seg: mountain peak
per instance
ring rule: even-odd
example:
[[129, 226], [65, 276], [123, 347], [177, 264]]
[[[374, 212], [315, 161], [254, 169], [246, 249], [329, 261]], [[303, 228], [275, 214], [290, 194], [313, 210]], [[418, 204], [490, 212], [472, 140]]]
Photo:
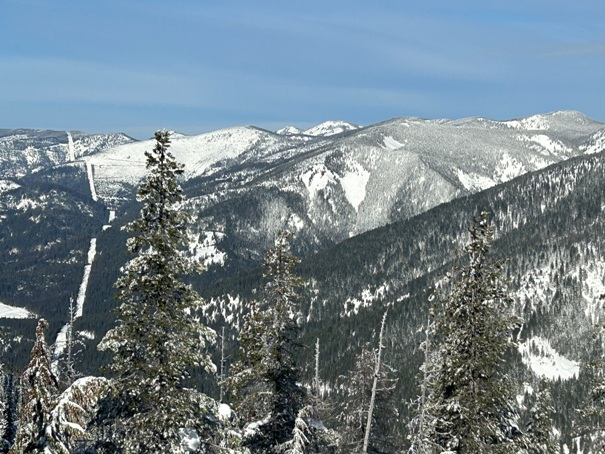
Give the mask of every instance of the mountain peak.
[[312, 136], [321, 137], [325, 137], [330, 136], [357, 129], [361, 128], [360, 127], [347, 122], [341, 121], [327, 121], [308, 129], [303, 132], [303, 134]]
[[275, 131], [276, 134], [289, 136], [290, 135], [298, 135], [303, 134], [303, 130], [300, 129], [294, 126], [289, 125], [287, 126], [282, 128]]

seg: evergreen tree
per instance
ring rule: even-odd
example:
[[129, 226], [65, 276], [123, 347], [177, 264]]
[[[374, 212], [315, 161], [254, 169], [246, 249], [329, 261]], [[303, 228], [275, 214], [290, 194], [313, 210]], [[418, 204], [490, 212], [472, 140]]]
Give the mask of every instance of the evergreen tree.
[[183, 195], [177, 179], [184, 170], [168, 150], [170, 142], [168, 131], [155, 133], [156, 145], [152, 152], [146, 152], [148, 175], [138, 192], [138, 200], [143, 202], [140, 217], [129, 225], [129, 231], [136, 233], [127, 243], [128, 250], [136, 256], [123, 268], [123, 274], [116, 283], [118, 290], [118, 325], [107, 333], [99, 347], [113, 352], [113, 362], [110, 367], [116, 376], [111, 385], [112, 391], [107, 404], [103, 407], [112, 421], [112, 440], [125, 452], [177, 452], [180, 448], [179, 428], [198, 428], [201, 414], [208, 411], [209, 399], [205, 396], [184, 388], [183, 382], [189, 375], [190, 367], [201, 367], [213, 374], [216, 369], [206, 351], [207, 346], [214, 341], [214, 333], [194, 317], [202, 302], [198, 294], [181, 277], [190, 271], [191, 264], [183, 254], [188, 239], [186, 228], [188, 217], [182, 209]]
[[10, 453], [60, 453], [69, 454], [69, 451], [60, 438], [52, 429], [51, 420], [51, 412], [54, 406], [60, 382], [51, 369], [51, 356], [45, 338], [45, 331], [48, 325], [44, 319], [40, 319], [36, 329], [36, 338], [31, 354], [31, 360], [22, 377], [23, 384], [25, 388], [19, 428], [15, 442], [11, 448]]
[[575, 435], [581, 438], [584, 447], [583, 451], [590, 453], [598, 453], [605, 452], [605, 352], [603, 334], [605, 326], [597, 325], [593, 334], [593, 358], [588, 364], [584, 372], [588, 383], [588, 396], [582, 407], [577, 411], [578, 421], [576, 422]]
[[18, 416], [17, 413], [17, 390], [15, 386], [13, 373], [9, 373], [5, 378], [4, 389], [4, 393], [6, 405], [4, 411], [4, 419], [6, 423], [2, 438], [3, 440], [2, 452], [6, 453], [14, 442], [16, 437], [17, 431]]
[[430, 316], [427, 325], [424, 331], [425, 339], [420, 346], [424, 359], [423, 363], [420, 369], [419, 380], [419, 394], [416, 400], [412, 404], [412, 412], [413, 416], [408, 425], [409, 431], [408, 439], [410, 440], [409, 454], [435, 454], [440, 447], [434, 442], [435, 420], [435, 405], [433, 392], [434, 392], [437, 373], [439, 369], [438, 352], [431, 343], [434, 338], [435, 332], [435, 325]]
[[[343, 405], [338, 418], [341, 430], [341, 452], [362, 453], [367, 425], [367, 420], [371, 401], [373, 382], [376, 372], [376, 360], [375, 351], [367, 344], [356, 358], [355, 368], [346, 375], [340, 378]], [[383, 365], [382, 369], [377, 376], [379, 388], [375, 398], [375, 408], [372, 414], [371, 426], [372, 430], [367, 452], [373, 453], [382, 452], [392, 452], [393, 447], [390, 441], [390, 433], [398, 417], [398, 413], [394, 403], [393, 394], [396, 380], [390, 377], [393, 371], [389, 366]]]
[[552, 419], [554, 412], [551, 395], [545, 380], [541, 379], [539, 383], [533, 404], [530, 409], [530, 418], [526, 426], [525, 439], [526, 448], [525, 452], [528, 454], [557, 454], [559, 449], [553, 435], [553, 421]]
[[76, 443], [89, 442], [93, 434], [85, 429], [94, 417], [98, 408], [99, 401], [106, 392], [108, 380], [102, 377], [88, 377], [79, 378], [73, 383], [57, 398], [57, 402], [51, 413], [50, 427], [53, 433], [57, 434], [69, 452], [73, 452], [76, 447]]
[[512, 332], [519, 322], [510, 314], [512, 301], [505, 288], [502, 277], [502, 262], [489, 262], [488, 255], [493, 237], [493, 231], [488, 224], [487, 213], [483, 212], [479, 220], [474, 217], [470, 230], [470, 241], [465, 248], [469, 264], [455, 271], [452, 286], [449, 293], [436, 309], [436, 347], [438, 351], [438, 368], [430, 394], [432, 417], [434, 425], [433, 442], [443, 450], [455, 453], [476, 454], [506, 452], [517, 452], [515, 438], [517, 434], [514, 392], [511, 380], [504, 371], [504, 356], [512, 344]]
[[65, 355], [63, 365], [63, 369], [64, 379], [69, 386], [81, 375], [75, 370], [75, 359], [77, 347], [83, 347], [84, 343], [81, 341], [76, 339], [74, 335], [74, 324], [77, 310], [76, 303], [73, 297], [70, 297], [68, 309], [69, 317], [69, 322], [67, 328], [65, 343]]
[[261, 453], [278, 452], [291, 439], [297, 417], [303, 406], [304, 390], [300, 384], [300, 371], [296, 360], [300, 345], [297, 341], [300, 329], [297, 288], [301, 285], [301, 279], [293, 273], [298, 260], [290, 251], [289, 239], [291, 234], [285, 231], [278, 234], [273, 248], [268, 251], [264, 264], [265, 283], [262, 303], [253, 303], [250, 313], [246, 317], [240, 337], [240, 358], [232, 367], [229, 388], [234, 398], [236, 409], [240, 414], [242, 426], [248, 424], [243, 443], [252, 451]]
[[394, 452], [394, 447], [392, 441], [392, 431], [398, 419], [398, 411], [394, 403], [394, 393], [397, 379], [392, 378], [394, 371], [391, 367], [382, 362], [381, 357], [383, 342], [384, 325], [386, 320], [386, 311], [381, 326], [378, 348], [374, 349], [366, 345], [356, 359], [355, 368], [347, 375], [341, 378], [342, 388], [345, 393], [343, 407], [339, 417], [342, 429], [342, 438], [341, 447], [345, 452], [366, 453], [381, 453]]

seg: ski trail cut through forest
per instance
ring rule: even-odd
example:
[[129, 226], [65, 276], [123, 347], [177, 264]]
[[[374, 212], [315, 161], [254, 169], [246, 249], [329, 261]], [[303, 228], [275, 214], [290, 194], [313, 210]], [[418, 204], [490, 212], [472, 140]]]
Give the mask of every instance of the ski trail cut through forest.
[[93, 200], [94, 201], [98, 201], [98, 198], [95, 187], [93, 173], [92, 163], [88, 161], [86, 161], [86, 166], [88, 179], [90, 188], [91, 196]]
[[[81, 317], [83, 313], [83, 308], [91, 270], [96, 254], [96, 238], [92, 238], [91, 240], [87, 258], [87, 262], [84, 268], [84, 274], [78, 293], [76, 303], [76, 307], [74, 315], [74, 319]], [[67, 345], [67, 336], [70, 324], [68, 322], [62, 327], [57, 336], [54, 346], [52, 368], [54, 373], [58, 373], [58, 367], [59, 357], [65, 352]]]
[[73, 139], [71, 133], [68, 131], [66, 131], [67, 136], [68, 140], [68, 161], [75, 161], [75, 149]]

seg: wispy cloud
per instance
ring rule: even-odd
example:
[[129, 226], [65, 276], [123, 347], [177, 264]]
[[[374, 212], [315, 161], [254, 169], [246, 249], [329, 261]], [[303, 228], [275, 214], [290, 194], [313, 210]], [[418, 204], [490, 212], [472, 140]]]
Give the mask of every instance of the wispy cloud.
[[587, 55], [592, 55], [605, 54], [605, 41], [601, 42], [594, 42], [562, 45], [539, 51], [539, 55], [543, 57], [569, 57]]
[[220, 75], [210, 71], [205, 75], [198, 73], [194, 76], [180, 74], [176, 71], [168, 71], [164, 68], [133, 68], [95, 62], [55, 58], [11, 58], [0, 60], [0, 72], [3, 76], [3, 82], [0, 86], [0, 95], [4, 100], [16, 102], [80, 102], [125, 105], [133, 104], [160, 105], [164, 104], [185, 106], [214, 105], [216, 98], [213, 90]]

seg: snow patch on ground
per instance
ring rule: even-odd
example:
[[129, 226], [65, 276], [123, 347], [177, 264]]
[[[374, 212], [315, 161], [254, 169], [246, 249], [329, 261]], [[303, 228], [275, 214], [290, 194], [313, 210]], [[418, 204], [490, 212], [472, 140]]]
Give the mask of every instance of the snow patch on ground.
[[561, 142], [556, 140], [552, 140], [552, 139], [545, 135], [537, 135], [532, 137], [532, 141], [540, 145], [552, 153], [569, 153], [573, 151]]
[[505, 152], [502, 157], [496, 168], [493, 176], [493, 180], [499, 183], [508, 181], [514, 178], [527, 172], [523, 164], [516, 159]]
[[23, 308], [16, 307], [8, 305], [0, 302], [0, 318], [11, 319], [19, 319], [32, 318], [36, 315]]
[[112, 223], [115, 219], [116, 218], [116, 214], [115, 210], [110, 210], [109, 212], [108, 223], [104, 225], [103, 226], [102, 228], [104, 231], [110, 228]]
[[603, 277], [605, 274], [605, 261], [596, 259], [586, 260], [587, 266], [581, 268], [581, 277], [579, 268], [575, 268], [570, 275], [578, 280], [582, 286], [582, 292], [586, 305], [584, 312], [586, 317], [590, 319], [593, 324], [599, 322], [599, 319], [602, 314], [603, 302], [600, 297], [605, 294], [605, 286], [603, 282]]
[[325, 137], [342, 133], [343, 132], [358, 129], [358, 126], [353, 125], [349, 123], [341, 121], [327, 121], [304, 131], [304, 134], [314, 136], [320, 136]]
[[384, 298], [389, 289], [389, 283], [384, 283], [373, 292], [368, 288], [363, 290], [359, 298], [351, 298], [347, 299], [344, 305], [344, 315], [349, 316], [358, 314], [360, 308], [370, 307], [375, 300]]
[[460, 169], [456, 169], [456, 173], [457, 177], [464, 188], [471, 192], [478, 192], [493, 186], [497, 183], [490, 178], [480, 175], [473, 173], [467, 173]]
[[289, 219], [288, 220], [288, 226], [294, 231], [301, 231], [304, 227], [305, 225], [304, 220], [299, 217], [296, 213], [292, 213]]
[[276, 134], [283, 135], [295, 135], [302, 134], [303, 130], [291, 125], [289, 125], [275, 131]]
[[594, 134], [591, 139], [590, 143], [579, 146], [580, 151], [582, 151], [586, 154], [594, 154], [605, 150], [605, 131], [601, 130]]
[[513, 129], [524, 130], [548, 130], [550, 126], [547, 119], [541, 115], [536, 115], [525, 118], [516, 120], [501, 122], [506, 126]]
[[13, 190], [18, 188], [22, 186], [10, 180], [0, 180], [0, 194], [4, 193], [5, 192]]
[[[193, 136], [176, 136], [171, 138], [170, 151], [175, 157], [178, 162], [184, 165], [185, 178], [189, 179], [202, 174], [218, 162], [235, 158], [252, 149], [257, 144], [267, 139], [267, 134], [255, 128], [247, 127], [232, 127], [204, 134]], [[82, 159], [94, 166], [94, 177], [102, 196], [104, 196], [101, 190], [104, 182], [116, 181], [137, 184], [147, 173], [145, 152], [153, 149], [155, 145], [155, 140], [145, 140], [111, 147], [93, 155], [86, 156]]]
[[[383, 148], [390, 150], [394, 150], [403, 147], [404, 145], [393, 138], [389, 136], [387, 136], [383, 138]], [[410, 125], [405, 125], [408, 126]]]
[[91, 195], [93, 201], [98, 201], [98, 197], [96, 192], [94, 180], [93, 170], [92, 166], [94, 165], [89, 161], [87, 161], [86, 164], [87, 175], [89, 183]]
[[348, 202], [353, 206], [357, 212], [366, 195], [366, 187], [371, 173], [359, 166], [354, 171], [346, 172], [345, 175], [340, 178], [340, 182]]
[[68, 140], [68, 161], [75, 161], [76, 157], [75, 155], [75, 151], [74, 142], [71, 133], [68, 131], [66, 131], [67, 136]]
[[79, 336], [89, 340], [94, 340], [96, 337], [95, 333], [85, 330], [81, 330], [83, 331], [78, 331], [78, 334]]
[[198, 452], [199, 448], [201, 444], [201, 440], [198, 434], [195, 429], [179, 429], [179, 433], [183, 447], [189, 452]]
[[[96, 238], [92, 238], [91, 240], [87, 258], [87, 262], [84, 268], [83, 278], [79, 289], [76, 301], [76, 310], [74, 315], [74, 319], [82, 317], [83, 309], [92, 265], [96, 256]], [[58, 358], [65, 352], [67, 345], [67, 335], [69, 328], [69, 322], [61, 328], [54, 343], [53, 360], [51, 366], [54, 372], [58, 373]]]
[[323, 190], [330, 184], [335, 182], [337, 177], [333, 172], [325, 167], [326, 166], [322, 164], [313, 166], [312, 168], [301, 175], [301, 179], [310, 194], [311, 199], [315, 198], [318, 192]]
[[538, 336], [534, 336], [519, 344], [518, 347], [521, 354], [523, 363], [527, 365], [536, 375], [552, 380], [560, 379], [567, 380], [578, 376], [579, 372], [579, 363], [564, 357], [557, 352], [551, 345], [549, 340], [542, 338]]
[[[34, 209], [42, 206], [38, 201], [30, 198], [22, 198], [16, 206], [15, 208], [19, 210], [26, 211], [29, 209]], [[44, 201], [47, 199], [46, 198], [43, 194], [40, 198], [40, 201]]]
[[218, 408], [218, 415], [221, 421], [228, 421], [231, 419], [232, 415], [232, 410], [230, 406], [224, 403], [221, 403]]
[[87, 257], [87, 263], [85, 266], [83, 279], [79, 290], [78, 295], [76, 302], [76, 312], [75, 317], [78, 318], [82, 316], [86, 293], [87, 288], [91, 270], [96, 254], [96, 238], [92, 238], [91, 240], [89, 249]]
[[531, 311], [534, 312], [540, 307], [549, 307], [557, 287], [553, 285], [550, 278], [550, 271], [549, 267], [532, 269], [524, 274], [521, 278], [520, 284], [514, 299], [522, 304], [522, 308], [521, 312], [523, 312], [527, 303], [531, 304]]
[[225, 238], [225, 233], [210, 231], [206, 231], [191, 240], [189, 244], [189, 252], [193, 259], [194, 260], [201, 263], [205, 266], [209, 266], [215, 264], [224, 265], [227, 254], [218, 249], [217, 244]]
[[531, 142], [538, 145], [540, 147], [542, 154], [546, 155], [564, 153], [570, 153], [573, 151], [571, 149], [565, 146], [562, 142], [554, 140], [547, 136], [542, 134], [535, 135], [526, 139]]

